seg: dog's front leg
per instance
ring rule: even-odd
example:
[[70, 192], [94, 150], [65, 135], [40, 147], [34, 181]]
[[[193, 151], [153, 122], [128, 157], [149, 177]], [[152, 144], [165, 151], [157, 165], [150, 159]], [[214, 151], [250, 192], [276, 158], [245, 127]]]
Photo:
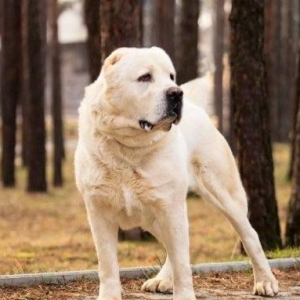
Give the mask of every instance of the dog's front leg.
[[[188, 224], [186, 208], [186, 204], [184, 200], [180, 205], [175, 203], [165, 209], [160, 211], [156, 214], [155, 219], [150, 228], [146, 228], [155, 235], [164, 245], [167, 251], [168, 257], [165, 265], [160, 273], [154, 278], [147, 281], [143, 286], [143, 290], [147, 291], [164, 291], [164, 284], [168, 287], [165, 292], [169, 292], [171, 289], [167, 283], [170, 278], [169, 271], [170, 269], [172, 275], [174, 300], [194, 300], [195, 297], [193, 289], [192, 276], [189, 257], [189, 247]], [[153, 290], [153, 283], [157, 287]], [[161, 289], [157, 288], [161, 285]]]
[[86, 202], [87, 213], [97, 253], [99, 268], [100, 287], [98, 300], [121, 300], [121, 287], [119, 275], [119, 268], [117, 258], [118, 226], [111, 217], [110, 220], [105, 212], [104, 208], [100, 208], [94, 200], [88, 200]]

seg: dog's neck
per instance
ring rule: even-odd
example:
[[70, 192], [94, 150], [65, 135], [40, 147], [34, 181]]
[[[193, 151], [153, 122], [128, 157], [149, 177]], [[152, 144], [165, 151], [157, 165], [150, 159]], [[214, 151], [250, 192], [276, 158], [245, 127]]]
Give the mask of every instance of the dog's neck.
[[91, 126], [83, 126], [84, 132], [80, 132], [80, 138], [84, 138], [88, 136], [87, 142], [92, 138], [95, 142], [91, 143], [84, 143], [88, 146], [88, 144], [92, 145], [91, 147], [95, 148], [93, 152], [96, 155], [101, 152], [109, 153], [110, 156], [131, 164], [139, 163], [141, 159], [147, 159], [147, 156], [151, 155], [167, 142], [168, 137], [172, 135], [172, 129], [170, 132], [166, 132], [159, 130], [145, 131], [140, 128], [138, 123], [123, 117], [123, 116], [114, 115], [110, 113], [106, 113], [100, 106], [92, 107], [87, 103], [82, 102], [80, 109], [80, 118], [84, 118], [84, 124], [88, 124]]

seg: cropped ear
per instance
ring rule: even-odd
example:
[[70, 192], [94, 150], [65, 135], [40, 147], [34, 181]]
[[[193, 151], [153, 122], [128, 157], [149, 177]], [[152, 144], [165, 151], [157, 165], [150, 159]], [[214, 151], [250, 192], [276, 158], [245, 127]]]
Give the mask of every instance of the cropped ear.
[[114, 65], [128, 52], [128, 48], [122, 47], [124, 48], [119, 48], [114, 51], [105, 59], [104, 64], [104, 68], [106, 68], [110, 66]]

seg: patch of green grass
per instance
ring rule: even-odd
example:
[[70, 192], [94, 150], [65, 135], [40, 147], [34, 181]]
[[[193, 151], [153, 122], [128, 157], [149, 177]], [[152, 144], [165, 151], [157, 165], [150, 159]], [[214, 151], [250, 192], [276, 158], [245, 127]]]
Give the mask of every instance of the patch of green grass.
[[270, 258], [274, 259], [279, 258], [287, 258], [296, 257], [300, 258], [300, 248], [287, 248], [285, 249], [280, 249], [272, 251], [270, 251], [266, 252], [267, 257]]

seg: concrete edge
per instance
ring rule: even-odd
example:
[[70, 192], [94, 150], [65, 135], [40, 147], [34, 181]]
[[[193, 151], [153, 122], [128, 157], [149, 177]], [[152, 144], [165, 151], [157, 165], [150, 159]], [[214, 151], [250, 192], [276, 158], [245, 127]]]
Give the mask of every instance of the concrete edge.
[[[31, 286], [43, 284], [65, 284], [69, 282], [81, 279], [98, 279], [98, 273], [95, 269], [90, 271], [74, 271], [50, 273], [22, 274], [0, 276], [0, 287], [12, 287]], [[235, 272], [248, 270], [252, 268], [250, 261], [241, 261], [239, 262], [207, 263], [194, 265], [192, 267], [193, 273], [222, 272], [234, 271]], [[120, 277], [131, 279], [136, 278], [149, 277], [157, 272], [160, 268], [156, 266], [152, 267], [147, 267], [125, 268], [120, 269]], [[269, 261], [271, 268], [283, 269], [294, 268], [300, 268], [300, 256], [299, 258], [295, 258], [273, 259]]]
[[[193, 272], [197, 273], [218, 272], [227, 272], [232, 271], [236, 272], [241, 271], [245, 271], [251, 269], [252, 269], [252, 265], [250, 261], [238, 261], [236, 262], [213, 263], [198, 264], [193, 266], [192, 267]], [[298, 258], [288, 258], [274, 259], [268, 260], [270, 265], [272, 269], [276, 268], [277, 269], [300, 268], [300, 257]]]

